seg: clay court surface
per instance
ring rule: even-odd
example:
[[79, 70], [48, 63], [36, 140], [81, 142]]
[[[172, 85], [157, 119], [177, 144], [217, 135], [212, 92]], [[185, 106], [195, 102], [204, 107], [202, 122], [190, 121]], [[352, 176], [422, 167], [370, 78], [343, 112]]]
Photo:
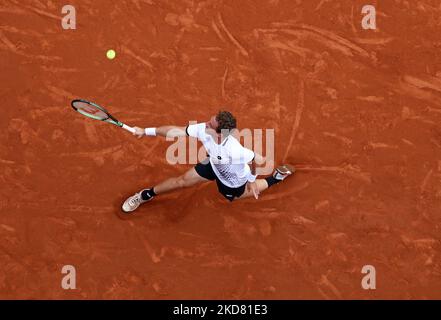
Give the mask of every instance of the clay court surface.
[[[69, 1], [77, 10], [77, 30], [61, 29], [61, 1], [26, 0], [3, 0], [0, 5], [0, 97], [1, 101], [0, 172], [0, 298], [69, 299], [405, 299], [441, 298], [440, 222], [441, 192], [441, 9], [439, 1], [371, 1], [377, 8], [377, 31], [361, 29], [363, 1], [276, 0], [258, 1], [175, 1], [141, 0], [126, 1], [82, 0]], [[243, 200], [230, 204], [221, 197], [213, 183], [158, 197], [128, 218], [121, 217], [120, 206], [125, 197], [166, 178], [185, 172], [191, 165], [168, 165], [164, 155], [170, 143], [161, 138], [136, 139], [124, 130], [83, 117], [71, 109], [70, 100], [81, 97], [102, 104], [123, 122], [144, 127], [188, 124], [189, 120], [205, 121], [223, 105], [237, 116], [240, 128], [275, 129], [276, 163], [287, 162], [299, 167], [295, 176], [263, 193], [259, 200]], [[72, 264], [77, 270], [77, 290], [66, 291], [61, 288], [61, 267]], [[374, 265], [377, 273], [377, 290], [365, 291], [361, 287], [363, 265]], [[104, 54], [113, 47], [118, 55], [112, 62]]]

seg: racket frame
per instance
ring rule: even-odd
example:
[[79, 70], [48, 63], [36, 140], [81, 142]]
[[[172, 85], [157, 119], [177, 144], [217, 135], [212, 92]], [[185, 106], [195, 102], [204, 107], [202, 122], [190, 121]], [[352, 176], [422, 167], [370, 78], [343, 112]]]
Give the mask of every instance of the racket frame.
[[[77, 112], [87, 117], [95, 120], [102, 121], [113, 124], [126, 130], [133, 133], [136, 131], [133, 127], [128, 126], [115, 118], [104, 108], [100, 106], [93, 102], [82, 99], [76, 99], [71, 102], [71, 104], [72, 108]], [[74, 104], [78, 102], [84, 103], [94, 107], [105, 113], [108, 117], [104, 119], [93, 118], [95, 117], [85, 114], [76, 108]]]

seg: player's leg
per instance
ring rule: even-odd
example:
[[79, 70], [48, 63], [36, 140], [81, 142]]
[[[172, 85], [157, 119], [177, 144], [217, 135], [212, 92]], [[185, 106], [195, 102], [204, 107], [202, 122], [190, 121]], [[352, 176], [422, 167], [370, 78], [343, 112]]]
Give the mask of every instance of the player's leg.
[[[283, 165], [278, 167], [277, 167], [273, 174], [273, 175], [270, 176], [263, 179], [256, 179], [255, 183], [256, 182], [259, 192], [260, 193], [274, 185], [282, 181], [287, 177], [294, 173], [295, 171], [294, 167], [293, 167], [289, 165]], [[254, 196], [253, 192], [247, 188], [246, 188], [245, 192], [241, 195], [239, 199], [250, 197]]]
[[141, 204], [146, 202], [152, 200], [154, 196], [174, 190], [186, 187], [189, 187], [202, 182], [210, 181], [202, 176], [194, 169], [196, 168], [192, 168], [181, 176], [170, 178], [151, 188], [142, 190], [134, 195], [130, 197], [124, 202], [122, 206], [122, 210], [127, 213], [132, 212], [138, 208]]
[[178, 189], [192, 186], [199, 183], [210, 181], [201, 176], [196, 172], [195, 168], [192, 168], [184, 174], [178, 177], [173, 177], [166, 180], [153, 187], [152, 190], [154, 193], [154, 195], [165, 193], [174, 190]]
[[[255, 184], [256, 182], [259, 192], [260, 193], [269, 188], [269, 185], [266, 179], [256, 179]], [[238, 198], [240, 199], [254, 196], [253, 192], [247, 188], [246, 187], [245, 192]]]

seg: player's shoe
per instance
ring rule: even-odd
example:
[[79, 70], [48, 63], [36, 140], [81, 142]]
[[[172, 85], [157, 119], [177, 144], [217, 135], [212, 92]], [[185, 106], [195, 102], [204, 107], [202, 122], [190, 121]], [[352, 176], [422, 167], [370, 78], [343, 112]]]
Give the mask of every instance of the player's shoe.
[[275, 172], [273, 173], [273, 177], [278, 180], [283, 180], [295, 172], [295, 168], [293, 166], [287, 165], [281, 165], [275, 169]]
[[[149, 194], [150, 189], [144, 189], [146, 190], [142, 190], [134, 195], [130, 197], [123, 203], [122, 207], [122, 211], [126, 213], [129, 213], [135, 211], [140, 205], [153, 199], [153, 195]], [[144, 193], [149, 197], [146, 201], [142, 197], [142, 193], [143, 191], [147, 191], [147, 192]]]

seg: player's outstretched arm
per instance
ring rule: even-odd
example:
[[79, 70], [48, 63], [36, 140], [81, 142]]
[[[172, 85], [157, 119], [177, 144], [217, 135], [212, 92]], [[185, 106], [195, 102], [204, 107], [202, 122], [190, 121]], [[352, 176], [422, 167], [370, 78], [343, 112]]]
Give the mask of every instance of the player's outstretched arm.
[[160, 126], [162, 127], [152, 128], [145, 128], [145, 129], [137, 127], [134, 127], [135, 131], [133, 134], [139, 138], [141, 138], [147, 135], [148, 136], [158, 136], [169, 137], [173, 138], [176, 137], [187, 136], [186, 131], [186, 127], [182, 126]]

